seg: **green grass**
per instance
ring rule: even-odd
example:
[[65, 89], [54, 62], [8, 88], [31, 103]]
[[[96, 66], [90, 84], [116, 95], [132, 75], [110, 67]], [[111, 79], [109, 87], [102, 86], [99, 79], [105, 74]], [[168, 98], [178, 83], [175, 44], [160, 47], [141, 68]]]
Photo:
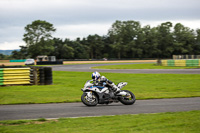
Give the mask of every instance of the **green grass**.
[[94, 117], [72, 118], [63, 118], [56, 120], [45, 120], [47, 121], [32, 120], [4, 121], [0, 121], [0, 132], [3, 133], [68, 133], [66, 132], [73, 133], [129, 133], [145, 133], [149, 132], [158, 133], [181, 133], [183, 132], [188, 133], [192, 132], [193, 133], [199, 133], [200, 129], [200, 111], [190, 111], [188, 112], [165, 113], [151, 114], [125, 115], [110, 116]]
[[[85, 82], [91, 78], [91, 72], [77, 72], [57, 71], [53, 71], [53, 80], [54, 84], [51, 85], [15, 86], [0, 87], [0, 104], [13, 104], [44, 103], [49, 103], [72, 102], [80, 102], [81, 100], [80, 98], [82, 94], [81, 88], [82, 88]], [[165, 98], [189, 97], [200, 97], [200, 74], [134, 74], [112, 73], [100, 73], [115, 83], [125, 81], [129, 84], [123, 88], [132, 91], [136, 95], [136, 99], [142, 99]]]
[[93, 67], [91, 68], [98, 69], [187, 69], [196, 68], [200, 68], [200, 67], [196, 66], [198, 67], [186, 67], [170, 66], [161, 66], [151, 63], [147, 63], [149, 64], [131, 64], [119, 65], [115, 65], [101, 66]]

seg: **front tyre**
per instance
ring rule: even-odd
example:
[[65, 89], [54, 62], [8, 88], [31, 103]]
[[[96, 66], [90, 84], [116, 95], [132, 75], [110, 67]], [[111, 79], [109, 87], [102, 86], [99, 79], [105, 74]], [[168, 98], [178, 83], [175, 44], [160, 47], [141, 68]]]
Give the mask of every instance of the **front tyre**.
[[[98, 103], [98, 98], [94, 93], [90, 92], [86, 93], [87, 92], [84, 92], [81, 97], [81, 100], [85, 105], [90, 106], [96, 106]], [[91, 95], [88, 95], [88, 93], [91, 93]]]
[[123, 91], [127, 92], [128, 95], [123, 96], [119, 97], [119, 101], [123, 104], [126, 105], [130, 105], [134, 104], [136, 100], [135, 96], [132, 92], [127, 90], [123, 90]]

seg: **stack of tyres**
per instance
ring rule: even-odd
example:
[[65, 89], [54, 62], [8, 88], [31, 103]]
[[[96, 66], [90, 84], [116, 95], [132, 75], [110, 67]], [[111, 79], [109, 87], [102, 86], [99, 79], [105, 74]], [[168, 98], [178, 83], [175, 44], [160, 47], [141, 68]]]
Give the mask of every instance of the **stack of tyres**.
[[30, 72], [30, 80], [33, 85], [39, 85], [40, 83], [40, 72], [38, 67], [31, 67]]
[[30, 75], [33, 75], [31, 79], [32, 79], [32, 83], [35, 85], [51, 85], [53, 83], [52, 76], [52, 68], [50, 67], [32, 67], [31, 73], [33, 73]]
[[13, 85], [26, 84], [31, 85], [29, 84], [36, 85], [49, 85], [53, 84], [52, 75], [52, 68], [50, 67], [32, 67], [30, 68], [27, 67], [23, 68], [0, 68], [0, 86], [5, 85]]
[[45, 67], [44, 69], [45, 83], [43, 84], [47, 85], [51, 85], [53, 83], [52, 76], [52, 68], [50, 67]]
[[45, 76], [44, 69], [45, 68], [41, 67], [39, 69], [39, 77], [38, 75], [39, 79], [39, 83], [40, 85], [44, 85], [45, 83]]
[[36, 80], [37, 80], [36, 82], [39, 86], [41, 81], [40, 76], [40, 69], [38, 67], [36, 70], [37, 75], [35, 76], [37, 76]]
[[33, 69], [30, 69], [30, 82], [32, 85], [34, 80], [33, 73]]

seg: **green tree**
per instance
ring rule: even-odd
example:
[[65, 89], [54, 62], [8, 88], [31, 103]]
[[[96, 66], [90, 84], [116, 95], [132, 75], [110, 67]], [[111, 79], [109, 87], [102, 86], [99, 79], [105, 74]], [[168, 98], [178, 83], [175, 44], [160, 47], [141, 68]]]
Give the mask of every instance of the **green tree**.
[[121, 55], [124, 49], [123, 44], [123, 38], [121, 34], [122, 34], [123, 22], [117, 20], [116, 22], [112, 24], [112, 28], [110, 30], [109, 28], [108, 34], [110, 38], [112, 44], [111, 45], [112, 48], [116, 54], [119, 60], [121, 57]]
[[74, 49], [67, 44], [72, 42], [71, 41], [67, 39], [64, 40], [66, 41], [62, 41], [62, 40], [58, 38], [54, 38], [54, 43], [53, 47], [54, 45], [54, 50], [52, 54], [53, 55], [54, 55], [59, 59], [72, 59], [74, 56]]
[[1, 60], [5, 58], [5, 55], [1, 53], [0, 54], [0, 58]]
[[[112, 42], [112, 47], [118, 57], [119, 60], [121, 57], [130, 57], [135, 55], [135, 51], [139, 52], [139, 45], [138, 43], [137, 45], [136, 40], [139, 42], [141, 38], [138, 38], [139, 36], [138, 37], [141, 27], [140, 23], [136, 21], [115, 21], [117, 22], [113, 23], [111, 29], [109, 29], [108, 34], [109, 35]], [[128, 56], [127, 55], [128, 52]]]
[[110, 37], [108, 36], [104, 36], [106, 35], [102, 36], [102, 43], [103, 41], [102, 48], [103, 46], [102, 51], [102, 58], [114, 58], [112, 57], [116, 55], [113, 54], [113, 51], [111, 45]]
[[187, 27], [186, 27], [180, 23], [177, 23], [174, 28], [174, 34], [173, 32], [174, 38], [174, 54], [180, 55], [181, 54], [194, 54], [193, 51], [193, 47], [195, 40], [195, 38], [194, 31]]
[[144, 33], [143, 52], [143, 57], [148, 58], [158, 58], [158, 53], [162, 53], [161, 52], [158, 48], [158, 32], [157, 28], [153, 27], [152, 29], [148, 24], [146, 27], [145, 25], [142, 29], [143, 33]]
[[167, 58], [171, 57], [174, 50], [173, 45], [173, 35], [171, 31], [173, 26], [171, 22], [166, 22], [164, 23], [163, 23], [159, 26], [157, 27], [158, 31], [158, 47], [161, 52], [159, 53], [158, 54], [159, 57], [163, 58]]
[[103, 44], [102, 37], [96, 34], [94, 35], [89, 35], [86, 40], [86, 44], [88, 47], [89, 52], [90, 54], [90, 58], [92, 59], [96, 58], [95, 59], [103, 58], [101, 57], [103, 56], [101, 50], [102, 52], [103, 46]]
[[22, 56], [20, 52], [20, 51], [15, 50], [13, 51], [12, 52], [12, 57], [15, 59], [22, 59], [21, 56]]
[[27, 46], [28, 47], [32, 45], [34, 45], [38, 43], [42, 40], [44, 41], [47, 40], [52, 39], [52, 33], [56, 31], [56, 29], [52, 26], [54, 25], [50, 23], [45, 21], [39, 20], [35, 20], [37, 21], [33, 21], [30, 25], [29, 23], [25, 28], [25, 32], [23, 40], [26, 42]]
[[28, 53], [31, 58], [35, 58], [39, 55], [47, 55], [47, 56], [51, 55], [51, 54], [54, 50], [53, 43], [54, 45], [54, 41], [52, 40], [41, 40], [41, 41], [34, 45], [29, 46], [28, 49]]
[[89, 55], [87, 51], [88, 49], [88, 47], [83, 45], [84, 44], [80, 44], [82, 43], [78, 40], [74, 41], [68, 45], [74, 49], [74, 59], [85, 59], [89, 58]]
[[15, 50], [13, 51], [12, 52], [11, 56], [15, 59], [24, 59], [29, 58], [27, 50], [27, 47], [23, 46], [20, 46], [21, 50], [20, 48], [20, 51]]
[[35, 20], [37, 21], [33, 21], [30, 25], [29, 23], [25, 28], [25, 32], [23, 40], [27, 43], [26, 44], [27, 50], [29, 55], [34, 58], [35, 57], [38, 55], [49, 55], [49, 53], [52, 53], [53, 48], [52, 33], [56, 31], [56, 30], [51, 23], [45, 21], [39, 20]]
[[200, 55], [200, 29], [197, 29], [196, 32], [195, 43], [193, 47], [193, 53], [197, 55]]

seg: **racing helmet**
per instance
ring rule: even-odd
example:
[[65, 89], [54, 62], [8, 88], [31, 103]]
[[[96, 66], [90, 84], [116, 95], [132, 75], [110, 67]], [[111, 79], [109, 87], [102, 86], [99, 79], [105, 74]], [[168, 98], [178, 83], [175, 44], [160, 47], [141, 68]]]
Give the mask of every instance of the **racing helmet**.
[[94, 80], [98, 80], [100, 77], [101, 76], [99, 72], [96, 71], [92, 73], [92, 79]]
[[104, 76], [101, 76], [100, 81], [102, 82], [106, 82], [107, 80], [108, 79]]

